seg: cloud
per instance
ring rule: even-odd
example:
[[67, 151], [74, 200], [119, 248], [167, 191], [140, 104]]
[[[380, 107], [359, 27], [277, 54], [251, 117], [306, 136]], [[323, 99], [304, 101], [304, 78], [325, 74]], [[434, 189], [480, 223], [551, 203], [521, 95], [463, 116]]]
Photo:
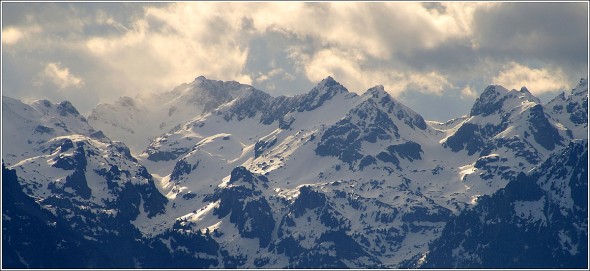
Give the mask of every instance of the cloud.
[[473, 41], [479, 45], [479, 52], [497, 58], [513, 60], [521, 62], [533, 59], [555, 64], [579, 67], [586, 67], [588, 54], [588, 3], [505, 3], [483, 9], [479, 9], [474, 13], [473, 30]]
[[341, 81], [350, 90], [358, 93], [362, 93], [369, 88], [376, 85], [384, 85], [386, 91], [395, 96], [398, 96], [406, 91], [415, 91], [437, 95], [441, 95], [445, 89], [454, 87], [444, 76], [435, 71], [425, 72], [403, 71], [398, 71], [394, 69], [388, 69], [365, 67], [361, 64], [364, 60], [361, 54], [353, 54], [336, 50], [322, 50], [310, 57], [305, 55], [300, 56], [300, 62], [304, 67], [306, 76], [311, 80], [316, 82], [328, 76], [332, 76], [337, 80]]
[[278, 28], [302, 38], [307, 37], [317, 41], [320, 46], [327, 47], [335, 47], [345, 50], [357, 50], [362, 49], [368, 56], [376, 58], [389, 58], [399, 52], [411, 51], [422, 48], [433, 48], [451, 39], [463, 38], [471, 34], [471, 27], [472, 15], [478, 7], [490, 6], [486, 3], [443, 3], [444, 12], [429, 9], [421, 3], [335, 3], [275, 3], [251, 5], [243, 5], [245, 12], [240, 16], [247, 16], [253, 19], [253, 25], [257, 31], [263, 32], [273, 28]]
[[271, 78], [281, 74], [284, 74], [284, 78], [286, 75], [287, 79], [289, 75], [285, 73], [283, 69], [281, 68], [275, 68], [265, 74], [261, 73], [259, 73], [259, 75], [255, 80], [255, 82], [260, 83], [261, 83], [270, 79]]
[[493, 80], [493, 84], [499, 84], [509, 89], [520, 89], [520, 87], [525, 86], [535, 95], [551, 92], [557, 92], [562, 91], [571, 87], [567, 76], [561, 69], [557, 68], [553, 69], [549, 68], [543, 68], [537, 69], [528, 67], [515, 62], [512, 62], [507, 65], [504, 68]]
[[35, 26], [26, 27], [20, 28], [22, 27], [7, 27], [3, 29], [2, 30], [2, 44], [7, 45], [13, 45], [20, 41], [24, 40], [23, 39], [28, 37], [33, 34], [37, 33], [41, 31], [40, 27], [33, 25]]
[[[167, 91], [200, 75], [219, 80], [234, 80], [253, 85], [274, 95], [292, 95], [308, 91], [320, 80], [330, 75], [352, 91], [363, 92], [374, 85], [382, 85], [394, 96], [415, 100], [416, 112], [427, 112], [439, 99], [450, 97], [446, 106], [469, 111], [470, 104], [466, 103], [476, 92], [497, 79], [517, 87], [526, 85], [535, 93], [548, 93], [565, 82], [575, 82], [587, 73], [587, 3], [528, 3], [442, 2], [438, 3], [364, 2], [237, 2], [117, 3], [64, 3], [8, 3], [3, 6], [3, 92], [15, 97], [53, 95], [72, 100], [82, 112], [91, 110], [97, 101], [110, 102], [122, 95], [133, 96], [142, 92]], [[69, 77], [80, 79], [80, 84], [50, 79], [67, 69]], [[82, 91], [64, 93], [59, 86], [76, 87]], [[427, 96], [434, 96], [427, 102], [417, 101]], [[545, 84], [533, 85], [544, 77]], [[31, 78], [38, 78], [37, 83], [32, 85]], [[47, 63], [54, 63], [53, 72]], [[446, 118], [438, 112], [436, 118]]]
[[402, 78], [409, 78], [407, 81], [407, 88], [410, 89], [415, 90], [419, 92], [433, 94], [437, 95], [441, 95], [445, 92], [443, 91], [454, 88], [453, 84], [444, 76], [435, 71], [427, 73], [414, 73], [407, 75], [402, 76]]
[[460, 91], [460, 97], [463, 99], [473, 99], [477, 97], [477, 93], [471, 86], [467, 85]]
[[36, 82], [37, 85], [41, 85], [47, 81], [52, 83], [61, 89], [65, 89], [73, 87], [78, 88], [82, 87], [84, 85], [84, 81], [79, 77], [71, 73], [68, 67], [62, 68], [60, 63], [47, 63], [43, 71], [39, 74], [39, 78]]
[[[251, 83], [253, 79], [249, 75], [242, 73], [249, 50], [245, 43], [240, 40], [241, 25], [233, 21], [231, 16], [223, 16], [220, 11], [211, 11], [207, 5], [186, 5], [179, 3], [160, 8], [150, 7], [146, 8], [144, 14], [132, 23], [130, 28], [121, 35], [110, 37], [99, 36], [90, 38], [86, 41], [86, 46], [90, 54], [102, 60], [103, 64], [130, 82], [123, 82], [130, 88], [141, 89], [149, 91], [162, 91], [167, 90], [183, 82], [191, 81], [198, 75], [204, 75], [210, 78], [226, 80], [235, 80], [245, 83]], [[115, 25], [119, 24], [109, 18], [103, 20]]]
[[[98, 58], [104, 60], [106, 65], [137, 85], [136, 89], [165, 90], [200, 75], [223, 80], [237, 80], [244, 83], [260, 83], [270, 80], [274, 84], [292, 81], [293, 76], [303, 76], [311, 82], [316, 82], [329, 74], [342, 79], [354, 89], [362, 89], [378, 84], [390, 85], [393, 93], [398, 93], [409, 89], [438, 94], [452, 84], [438, 72], [431, 70], [415, 72], [401, 71], [403, 67], [389, 64], [382, 66], [380, 71], [371, 69], [372, 62], [396, 63], [388, 60], [398, 53], [436, 47], [450, 39], [465, 38], [470, 32], [471, 15], [480, 4], [443, 3], [445, 12], [434, 11], [418, 3], [290, 3], [176, 3], [161, 7], [146, 7], [144, 14], [133, 21], [129, 28], [118, 27], [124, 34], [113, 37], [94, 36], [86, 42], [87, 49]], [[296, 50], [292, 65], [299, 65], [293, 73], [287, 67], [281, 67], [286, 76], [274, 78], [277, 67], [251, 67], [245, 71], [246, 64], [251, 60], [252, 40], [278, 34], [279, 38], [290, 39], [292, 43], [285, 48], [277, 48], [284, 52]], [[103, 14], [95, 16], [100, 22], [115, 26], [119, 25], [115, 20]], [[301, 43], [305, 48], [295, 49]]]
[[5, 44], [14, 44], [24, 36], [23, 31], [22, 33], [19, 29], [12, 27], [8, 27], [10, 28], [3, 29], [2, 32], [2, 43]]

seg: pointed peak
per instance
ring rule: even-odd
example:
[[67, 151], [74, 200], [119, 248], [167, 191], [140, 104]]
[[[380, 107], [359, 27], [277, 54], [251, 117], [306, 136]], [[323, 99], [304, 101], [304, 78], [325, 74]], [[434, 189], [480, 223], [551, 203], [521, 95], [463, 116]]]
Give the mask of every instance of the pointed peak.
[[79, 113], [75, 107], [73, 106], [71, 102], [67, 101], [63, 101], [57, 106], [57, 110], [60, 114], [62, 116], [66, 116], [69, 114], [73, 115], [74, 116], [78, 116], [79, 114]]
[[71, 102], [66, 100], [67, 101], [63, 101], [58, 104], [58, 107], [70, 108], [74, 107]]
[[329, 76], [326, 77], [326, 78], [321, 81], [321, 82], [332, 83], [338, 83], [333, 77]]
[[509, 90], [500, 85], [493, 84], [488, 86], [484, 89], [484, 90], [480, 98], [485, 96], [496, 95], [497, 95], [509, 92]]
[[426, 129], [427, 125], [422, 116], [395, 99], [385, 90], [383, 85], [376, 85], [365, 92], [362, 96], [363, 101], [355, 108], [365, 110], [367, 109], [380, 111], [384, 113], [389, 114], [390, 118], [397, 118], [397, 120], [402, 121], [406, 125], [413, 129], [416, 127], [422, 130]]
[[309, 92], [301, 96], [299, 104], [299, 110], [307, 111], [311, 111], [320, 106], [326, 101], [331, 99], [335, 96], [342, 93], [348, 93], [347, 89], [339, 83], [335, 81], [332, 77], [328, 76], [328, 77], [324, 79], [315, 87]]
[[194, 82], [198, 84], [201, 84], [205, 82], [211, 81], [212, 80], [205, 78], [207, 77], [200, 75], [202, 76], [197, 76], [199, 77], [195, 78]]
[[311, 93], [316, 93], [315, 96], [318, 93], [330, 93], [330, 97], [336, 94], [337, 93], [344, 93], [349, 91], [342, 85], [338, 82], [334, 80], [331, 76], [329, 76], [319, 82], [317, 86], [312, 89]]
[[195, 78], [195, 80], [189, 85], [205, 86], [210, 84], [216, 80], [207, 79], [205, 76], [201, 75]]
[[[486, 116], [491, 114], [500, 109], [501, 109], [507, 94], [511, 92], [507, 90], [507, 89], [500, 85], [488, 85], [485, 89], [478, 99], [477, 98], [470, 112], [470, 116], [481, 115]], [[527, 92], [529, 96], [531, 94]], [[512, 90], [515, 92], [517, 90]]]
[[222, 88], [224, 84], [236, 84], [240, 84], [234, 81], [229, 81], [225, 82], [221, 80], [209, 79], [203, 76], [198, 76], [190, 85], [198, 87], [208, 91], [218, 91], [220, 87], [221, 88]]
[[521, 86], [520, 92], [531, 94], [529, 90], [524, 86], [522, 88]]
[[319, 82], [316, 88], [323, 89], [332, 89], [336, 88], [340, 90], [339, 92], [348, 92], [348, 90], [333, 78], [330, 76], [327, 77]]
[[382, 85], [377, 85], [367, 90], [366, 94], [367, 93], [371, 95], [375, 98], [385, 97], [389, 95], [384, 89], [384, 86]]
[[588, 84], [587, 79], [583, 78], [581, 78], [577, 86], [573, 89], [572, 90], [571, 94], [576, 96], [580, 95], [587, 95], [588, 89]]

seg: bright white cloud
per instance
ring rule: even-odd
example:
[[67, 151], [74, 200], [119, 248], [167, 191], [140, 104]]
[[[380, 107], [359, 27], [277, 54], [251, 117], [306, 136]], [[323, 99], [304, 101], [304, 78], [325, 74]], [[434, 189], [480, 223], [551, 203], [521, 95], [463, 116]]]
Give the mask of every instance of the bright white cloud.
[[[436, 46], [445, 40], [464, 37], [470, 33], [469, 25], [473, 12], [479, 4], [463, 3], [448, 3], [444, 13], [429, 10], [419, 3], [203, 3], [181, 2], [162, 7], [145, 8], [145, 14], [134, 21], [131, 29], [117, 28], [125, 34], [115, 37], [93, 37], [86, 42], [87, 49], [129, 82], [112, 82], [119, 84], [128, 84], [127, 88], [157, 90], [168, 89], [182, 82], [190, 81], [197, 75], [226, 80], [237, 80], [243, 83], [263, 82], [278, 74], [269, 73], [247, 74], [244, 69], [249, 53], [249, 40], [273, 30], [281, 32], [301, 40], [312, 39], [311, 47], [296, 53], [296, 59], [308, 80], [315, 82], [329, 75], [350, 84], [352, 89], [359, 89], [378, 84], [391, 85], [393, 94], [412, 88], [427, 93], [438, 93], [451, 84], [438, 73], [418, 74], [400, 71], [391, 67], [381, 71], [372, 71], [369, 67], [372, 58], [389, 59], [397, 52]], [[104, 24], [121, 25], [105, 14], [99, 13], [95, 19]], [[291, 74], [283, 76], [292, 78]]]
[[[252, 79], [242, 72], [248, 55], [248, 48], [245, 43], [240, 40], [240, 25], [232, 20], [233, 16], [222, 16], [219, 11], [212, 11], [203, 5], [177, 3], [161, 8], [147, 8], [143, 17], [133, 22], [133, 27], [125, 31], [123, 35], [114, 37], [92, 37], [85, 43], [90, 53], [101, 59], [112, 70], [123, 77], [126, 82], [112, 82], [119, 84], [126, 85], [125, 89], [138, 89], [151, 91], [158, 90], [167, 90], [183, 82], [191, 81], [198, 75], [204, 75], [213, 79], [235, 80], [245, 83], [251, 83]], [[117, 25], [118, 23], [102, 18], [106, 22]]]
[[13, 44], [17, 42], [22, 38], [24, 34], [18, 29], [13, 27], [11, 27], [2, 30], [2, 43], [5, 44]]
[[2, 29], [2, 44], [7, 45], [13, 45], [27, 37], [33, 34], [40, 32], [41, 28], [35, 25], [27, 27], [7, 27]]
[[568, 78], [562, 70], [558, 68], [553, 69], [547, 68], [536, 69], [525, 66], [515, 62], [512, 62], [507, 65], [504, 68], [493, 80], [493, 84], [499, 84], [509, 89], [519, 89], [523, 86], [525, 86], [535, 95], [537, 95], [549, 92], [558, 92], [569, 88], [569, 83]]
[[43, 83], [48, 81], [52, 83], [61, 89], [66, 89], [72, 87], [79, 88], [84, 85], [84, 81], [79, 77], [71, 73], [67, 67], [62, 68], [60, 63], [48, 63], [40, 74], [38, 79], [35, 83], [38, 85], [42, 85]]
[[369, 56], [379, 58], [390, 58], [395, 52], [413, 50], [420, 48], [431, 48], [449, 39], [465, 37], [471, 33], [470, 25], [475, 10], [479, 7], [486, 7], [486, 3], [444, 3], [447, 12], [437, 12], [426, 8], [420, 3], [367, 3], [334, 2], [330, 3], [292, 3], [244, 4], [239, 8], [244, 12], [239, 15], [252, 17], [257, 31], [265, 31], [270, 28], [278, 28], [301, 37], [310, 37], [319, 40], [321, 44], [333, 46], [345, 50], [362, 50]]
[[470, 86], [468, 85], [461, 89], [460, 96], [463, 99], [472, 99], [477, 97], [477, 92]]

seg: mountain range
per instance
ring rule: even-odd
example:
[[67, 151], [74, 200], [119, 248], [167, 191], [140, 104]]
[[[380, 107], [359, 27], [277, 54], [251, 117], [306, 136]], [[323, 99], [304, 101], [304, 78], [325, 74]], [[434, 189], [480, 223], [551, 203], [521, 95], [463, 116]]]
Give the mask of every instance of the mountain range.
[[377, 86], [357, 95], [329, 76], [304, 95], [274, 97], [249, 85], [207, 79], [201, 76], [168, 92], [121, 98], [113, 103], [99, 104], [86, 118], [69, 102], [36, 101], [29, 104], [3, 95], [2, 100], [2, 260], [2, 268], [524, 268], [588, 268], [588, 90], [587, 79], [545, 104], [524, 87], [516, 91], [492, 84], [483, 91], [468, 114], [443, 123], [428, 121]]

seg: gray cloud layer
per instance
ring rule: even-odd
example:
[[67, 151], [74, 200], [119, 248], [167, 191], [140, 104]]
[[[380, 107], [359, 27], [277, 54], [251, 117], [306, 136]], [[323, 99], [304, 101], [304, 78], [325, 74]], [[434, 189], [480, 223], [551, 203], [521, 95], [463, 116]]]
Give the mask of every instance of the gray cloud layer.
[[360, 92], [381, 83], [387, 91], [429, 119], [444, 120], [466, 113], [476, 97], [487, 84], [498, 83], [514, 89], [526, 84], [534, 94], [549, 97], [568, 89], [588, 73], [588, 3], [295, 3], [127, 3], [2, 3], [2, 90], [4, 95], [29, 100], [43, 98], [70, 100], [83, 112], [88, 112], [99, 102], [109, 102], [123, 95], [133, 96], [143, 92], [166, 91], [199, 75], [214, 79], [238, 81], [251, 84], [274, 95], [291, 95], [307, 91], [320, 80], [330, 75], [353, 91]]

